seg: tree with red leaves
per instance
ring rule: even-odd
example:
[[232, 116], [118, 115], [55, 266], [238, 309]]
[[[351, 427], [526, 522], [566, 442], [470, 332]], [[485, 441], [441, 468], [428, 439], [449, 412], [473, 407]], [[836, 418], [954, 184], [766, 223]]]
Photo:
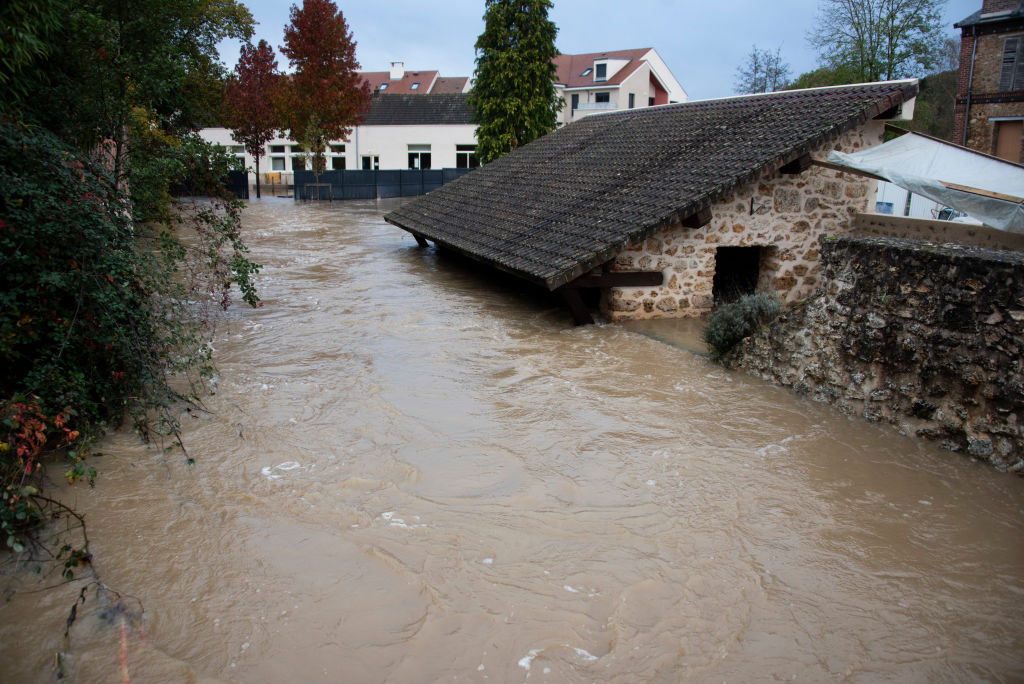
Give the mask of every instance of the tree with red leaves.
[[249, 43], [242, 44], [239, 62], [228, 79], [223, 107], [225, 122], [232, 131], [232, 139], [243, 144], [247, 152], [255, 158], [256, 168], [256, 197], [260, 198], [260, 159], [265, 153], [265, 146], [275, 135], [280, 126], [276, 111], [277, 92], [281, 82], [281, 77], [272, 47], [264, 40], [260, 40], [256, 47]]
[[296, 72], [287, 79], [281, 95], [279, 113], [284, 127], [292, 139], [303, 143], [312, 160], [312, 169], [317, 179], [325, 166], [325, 149], [330, 141], [347, 139], [353, 129], [362, 119], [370, 101], [370, 88], [356, 73], [360, 67], [355, 57], [356, 44], [341, 12], [332, 0], [303, 0], [302, 7], [292, 6], [290, 14], [291, 22], [284, 30], [285, 45], [280, 49]]

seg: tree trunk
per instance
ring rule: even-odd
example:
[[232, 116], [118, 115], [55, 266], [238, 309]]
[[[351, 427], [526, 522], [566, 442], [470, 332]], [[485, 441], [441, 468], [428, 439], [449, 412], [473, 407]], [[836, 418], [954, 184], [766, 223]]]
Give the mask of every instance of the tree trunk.
[[256, 195], [257, 199], [261, 198], [260, 173], [260, 163], [258, 155], [255, 159], [256, 169]]

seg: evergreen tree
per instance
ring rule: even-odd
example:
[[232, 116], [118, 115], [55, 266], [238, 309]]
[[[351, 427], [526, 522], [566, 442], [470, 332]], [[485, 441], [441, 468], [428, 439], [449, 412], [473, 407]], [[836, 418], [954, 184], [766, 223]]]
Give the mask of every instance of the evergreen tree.
[[548, 12], [552, 5], [551, 0], [486, 0], [485, 27], [475, 46], [477, 52], [475, 80], [470, 99], [477, 125], [477, 157], [485, 164], [553, 130], [557, 124], [557, 115], [562, 105], [553, 83], [556, 73], [553, 60], [558, 54], [554, 44], [557, 30], [553, 22], [548, 19]]
[[287, 130], [291, 139], [302, 142], [311, 158], [313, 171], [317, 176], [324, 170], [326, 145], [333, 140], [346, 140], [354, 127], [360, 122], [369, 104], [370, 90], [368, 84], [361, 82], [357, 72], [360, 66], [355, 57], [356, 43], [341, 12], [332, 0], [303, 0], [302, 8], [292, 5], [289, 25], [284, 30], [285, 45], [280, 48], [295, 70], [281, 90], [279, 113], [283, 128]]
[[264, 155], [266, 143], [273, 139], [279, 126], [275, 105], [280, 76], [273, 50], [265, 40], [261, 40], [256, 47], [249, 43], [242, 44], [239, 62], [229, 79], [225, 93], [224, 114], [226, 126], [232, 129], [232, 139], [243, 144], [247, 152], [255, 158], [256, 172], [256, 194], [258, 199], [261, 195], [260, 176], [260, 159]]

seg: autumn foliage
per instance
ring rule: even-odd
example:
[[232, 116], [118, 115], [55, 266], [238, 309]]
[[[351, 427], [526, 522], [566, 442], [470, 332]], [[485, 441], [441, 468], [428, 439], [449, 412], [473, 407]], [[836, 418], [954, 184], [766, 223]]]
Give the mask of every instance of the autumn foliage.
[[276, 107], [281, 77], [272, 47], [263, 39], [255, 46], [248, 42], [242, 45], [239, 61], [229, 78], [226, 86], [223, 113], [226, 126], [232, 130], [232, 138], [243, 145], [248, 153], [256, 159], [256, 195], [260, 198], [260, 159], [265, 154], [265, 144], [274, 138], [279, 127]]
[[359, 64], [355, 56], [356, 43], [341, 12], [332, 0], [304, 0], [301, 8], [292, 5], [290, 17], [291, 22], [284, 30], [285, 45], [280, 49], [296, 72], [287, 78], [279, 94], [279, 113], [282, 125], [292, 139], [304, 142], [319, 159], [314, 161], [314, 170], [322, 169], [323, 150], [329, 141], [347, 139], [355, 125], [360, 122], [369, 104], [371, 88], [358, 77]]

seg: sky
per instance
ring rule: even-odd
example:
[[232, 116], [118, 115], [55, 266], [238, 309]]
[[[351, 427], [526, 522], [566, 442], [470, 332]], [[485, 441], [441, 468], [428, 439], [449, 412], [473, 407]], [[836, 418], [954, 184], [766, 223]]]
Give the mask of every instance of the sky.
[[[783, 60], [790, 65], [792, 77], [817, 67], [815, 52], [807, 45], [806, 34], [814, 25], [819, 0], [621, 0], [617, 2], [596, 2], [592, 0], [555, 0], [549, 16], [559, 29], [555, 45], [561, 53], [571, 54], [654, 47], [692, 100], [732, 96], [737, 67], [743, 63], [755, 44], [762, 49], [781, 49]], [[355, 2], [336, 0], [357, 43], [357, 58], [363, 71], [386, 71], [392, 61], [403, 61], [407, 70], [439, 70], [442, 76], [472, 76], [475, 64], [474, 42], [483, 29], [484, 0], [362, 0]], [[289, 23], [289, 8], [302, 0], [242, 0], [258, 22], [253, 43], [265, 38], [278, 53], [279, 66], [287, 72], [287, 62], [280, 53], [284, 26]], [[981, 0], [947, 0], [944, 15], [949, 35], [959, 35], [952, 25], [981, 8]], [[227, 40], [220, 45], [221, 59], [230, 70], [238, 60], [239, 42]]]

